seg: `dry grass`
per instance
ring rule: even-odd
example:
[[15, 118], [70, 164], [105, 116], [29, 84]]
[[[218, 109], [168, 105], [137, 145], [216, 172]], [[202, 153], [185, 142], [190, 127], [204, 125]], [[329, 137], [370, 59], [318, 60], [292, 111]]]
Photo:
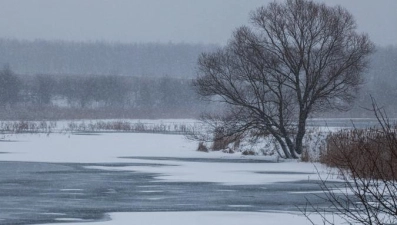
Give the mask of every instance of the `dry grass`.
[[57, 123], [54, 121], [2, 121], [0, 124], [0, 130], [1, 132], [10, 133], [50, 133], [57, 127]]
[[340, 169], [345, 169], [350, 170], [353, 175], [361, 178], [392, 179], [397, 179], [397, 135], [396, 126], [392, 129], [356, 129], [349, 131], [342, 131], [329, 135], [327, 139], [327, 145], [326, 150], [320, 157], [320, 162], [332, 167], [336, 167]]
[[190, 134], [202, 129], [199, 123], [175, 123], [171, 122], [161, 123], [146, 123], [130, 121], [100, 121], [73, 121], [69, 122], [65, 125], [59, 124], [55, 121], [0, 121], [0, 132], [5, 133], [51, 133], [58, 132], [62, 133], [67, 132], [121, 132], [144, 133], [176, 134]]
[[140, 122], [118, 121], [90, 121], [88, 122], [69, 122], [67, 126], [66, 131], [77, 132], [101, 132], [106, 131], [113, 132], [111, 131], [120, 132], [125, 132], [148, 133], [176, 134], [182, 134], [193, 133], [200, 129], [199, 124], [195, 123], [186, 124], [178, 123], [144, 123]]
[[242, 136], [237, 134], [229, 135], [225, 134], [222, 129], [215, 129], [212, 147], [210, 148], [214, 151], [218, 151], [226, 149], [228, 149], [230, 144], [233, 144], [233, 146], [231, 150], [235, 150], [238, 149], [241, 142]]

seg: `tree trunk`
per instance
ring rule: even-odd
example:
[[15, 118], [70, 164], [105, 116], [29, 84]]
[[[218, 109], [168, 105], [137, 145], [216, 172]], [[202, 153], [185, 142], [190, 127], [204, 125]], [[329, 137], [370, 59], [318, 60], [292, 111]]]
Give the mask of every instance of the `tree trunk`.
[[306, 130], [306, 125], [307, 113], [301, 113], [299, 117], [298, 126], [298, 130], [296, 135], [295, 146], [295, 150], [298, 155], [302, 154], [303, 148], [303, 138], [305, 134]]
[[286, 159], [287, 158], [291, 158], [293, 157], [290, 152], [288, 148], [282, 138], [277, 134], [272, 134], [278, 142], [280, 145], [284, 153]]
[[289, 136], [289, 133], [285, 128], [283, 124], [280, 124], [280, 129], [282, 134], [282, 138], [286, 141], [284, 142], [283, 140], [284, 146], [285, 144], [287, 148], [288, 146], [288, 150], [290, 154], [291, 158], [298, 158], [298, 156], [296, 155], [294, 143], [293, 142]]
[[283, 139], [285, 139], [287, 145], [292, 156], [292, 158], [296, 158], [294, 159], [298, 158], [296, 150], [292, 140], [291, 141], [290, 137], [287, 136]]

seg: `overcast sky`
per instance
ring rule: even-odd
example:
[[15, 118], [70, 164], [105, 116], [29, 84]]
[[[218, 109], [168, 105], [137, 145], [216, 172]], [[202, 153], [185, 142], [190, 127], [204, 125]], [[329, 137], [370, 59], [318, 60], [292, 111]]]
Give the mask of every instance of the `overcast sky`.
[[[166, 42], [207, 43], [224, 44], [229, 38], [234, 29], [241, 25], [247, 24], [249, 12], [259, 6], [268, 4], [272, 0], [0, 0], [0, 37], [7, 38], [30, 39], [55, 39], [81, 41], [102, 41], [137, 42]], [[397, 45], [397, 0], [315, 0], [325, 2], [329, 5], [339, 4], [345, 7], [355, 16], [360, 31], [367, 32], [375, 43], [382, 46]]]

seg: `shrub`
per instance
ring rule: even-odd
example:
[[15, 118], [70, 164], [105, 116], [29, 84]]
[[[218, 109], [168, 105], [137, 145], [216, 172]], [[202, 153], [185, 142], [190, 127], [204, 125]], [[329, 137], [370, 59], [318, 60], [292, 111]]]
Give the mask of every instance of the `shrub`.
[[242, 155], [256, 155], [256, 152], [252, 150], [246, 150], [242, 152]]
[[207, 147], [204, 143], [205, 142], [199, 142], [198, 148], [197, 151], [205, 152], [209, 152], [208, 148]]
[[227, 149], [231, 143], [232, 144], [233, 144], [232, 150], [234, 150], [238, 149], [239, 146], [241, 141], [242, 135], [236, 134], [228, 135], [226, 131], [221, 127], [219, 127], [214, 130], [214, 134], [213, 143], [211, 148], [213, 151], [217, 151]]

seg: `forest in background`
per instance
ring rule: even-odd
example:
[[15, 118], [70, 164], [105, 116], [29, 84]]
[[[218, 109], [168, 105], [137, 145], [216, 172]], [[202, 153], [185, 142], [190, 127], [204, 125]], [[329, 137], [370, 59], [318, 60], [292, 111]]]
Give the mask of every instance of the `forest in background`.
[[154, 77], [168, 76], [182, 78], [191, 78], [196, 75], [194, 69], [196, 66], [198, 54], [217, 48], [215, 45], [172, 43], [142, 43], [130, 44], [99, 42], [78, 42], [56, 41], [48, 41], [42, 40], [30, 41], [11, 39], [0, 39], [0, 64], [10, 64], [15, 73], [20, 74], [32, 75], [37, 74], [65, 75], [112, 75]]
[[64, 75], [60, 76], [48, 75], [36, 75], [30, 76], [13, 74], [11, 70], [6, 67], [0, 71], [0, 100], [1, 104], [0, 113], [0, 118], [4, 120], [36, 120], [47, 119], [51, 120], [68, 119], [92, 119], [155, 118], [196, 118], [201, 110], [209, 105], [199, 100], [199, 98], [191, 87], [191, 79], [165, 77], [157, 78], [118, 76], [113, 75], [85, 76], [78, 76]]
[[[24, 119], [57, 119], [136, 118], [193, 118], [198, 116], [201, 111], [217, 107], [201, 101], [191, 86], [191, 82], [196, 75], [196, 65], [198, 56], [203, 52], [214, 51], [218, 46], [213, 45], [161, 43], [129, 44], [97, 42], [87, 43], [58, 41], [29, 41], [9, 39], [0, 39], [0, 65], [5, 65], [0, 74], [1, 83], [0, 92], [0, 119]], [[339, 113], [332, 112], [313, 115], [317, 117], [371, 117], [372, 113], [366, 110], [370, 105], [370, 94], [393, 117], [397, 117], [397, 47], [378, 47], [376, 51], [371, 57], [370, 67], [364, 76], [364, 82], [354, 106], [351, 111]]]

